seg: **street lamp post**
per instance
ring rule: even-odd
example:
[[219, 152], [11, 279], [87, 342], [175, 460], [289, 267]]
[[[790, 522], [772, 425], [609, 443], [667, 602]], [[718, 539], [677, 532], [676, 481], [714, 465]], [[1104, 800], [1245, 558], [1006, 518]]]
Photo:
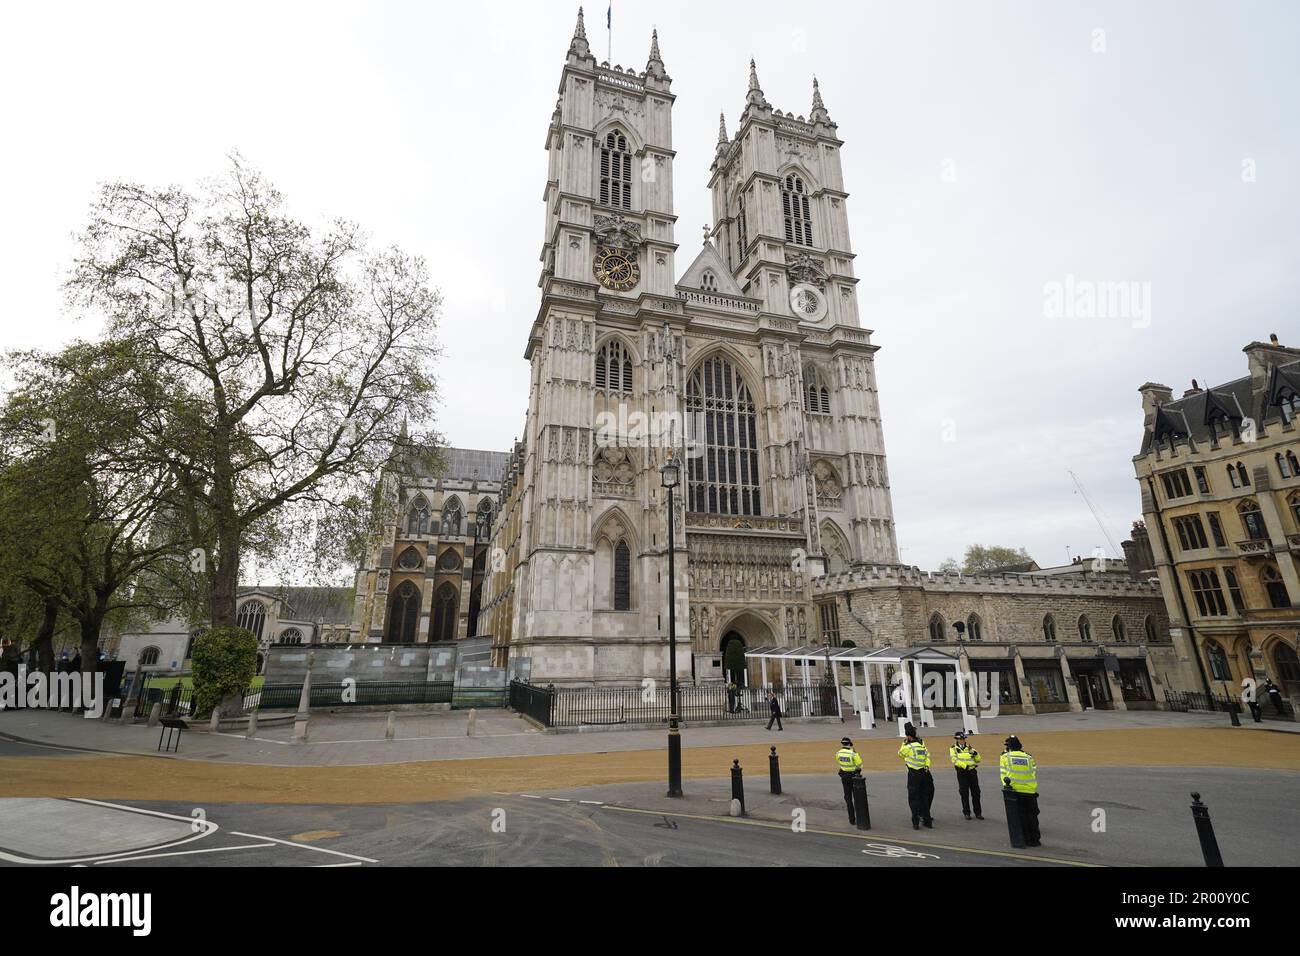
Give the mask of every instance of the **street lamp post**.
[[670, 448], [664, 463], [660, 468], [662, 485], [667, 491], [668, 527], [668, 570], [670, 705], [668, 749], [669, 767], [668, 797], [681, 797], [681, 742], [679, 728], [679, 707], [676, 665], [675, 614], [674, 521], [674, 511], [673, 490], [679, 484], [680, 466], [673, 458]]

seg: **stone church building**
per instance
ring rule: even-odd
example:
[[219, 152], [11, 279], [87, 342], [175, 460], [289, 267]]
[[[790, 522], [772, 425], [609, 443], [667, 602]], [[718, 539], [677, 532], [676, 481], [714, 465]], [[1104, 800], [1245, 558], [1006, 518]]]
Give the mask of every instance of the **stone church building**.
[[[710, 681], [743, 664], [745, 649], [831, 642], [914, 644], [952, 641], [951, 621], [978, 620], [972, 654], [1011, 671], [1028, 705], [1036, 694], [1027, 671], [1040, 670], [1042, 694], [1062, 708], [1121, 694], [1118, 656], [1130, 658], [1128, 680], [1151, 700], [1181, 672], [1158, 586], [1136, 574], [1128, 582], [937, 578], [900, 565], [881, 419], [872, 333], [861, 324], [838, 129], [813, 79], [807, 116], [784, 112], [767, 101], [753, 62], [735, 132], [722, 116], [709, 173], [713, 220], [680, 256], [675, 209], [674, 93], [655, 34], [643, 71], [596, 62], [579, 12], [547, 133], [539, 308], [523, 344], [530, 393], [522, 436], [507, 454], [453, 450], [442, 476], [386, 474], [382, 493], [397, 515], [358, 574], [352, 639], [398, 643], [485, 636], [497, 667], [527, 661], [534, 681], [562, 685], [633, 683], [668, 673], [668, 509], [660, 470], [670, 454], [682, 467], [673, 502], [678, 677]], [[1081, 693], [1065, 656], [1066, 644], [1079, 644], [1082, 668], [1109, 661], [1104, 674]]]

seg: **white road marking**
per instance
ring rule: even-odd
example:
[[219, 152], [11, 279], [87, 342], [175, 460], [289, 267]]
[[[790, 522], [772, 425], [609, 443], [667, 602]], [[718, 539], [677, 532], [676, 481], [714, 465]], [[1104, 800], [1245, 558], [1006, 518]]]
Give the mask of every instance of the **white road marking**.
[[[163, 849], [182, 845], [207, 837], [219, 830], [219, 826], [212, 821], [162, 812], [132, 807], [84, 798], [71, 798], [70, 802], [101, 806], [122, 811], [186, 822], [193, 827], [197, 822], [204, 830], [184, 839], [139, 849]], [[64, 865], [128, 859], [139, 850], [127, 851], [110, 854], [62, 859], [33, 859], [10, 854], [0, 849], [0, 859], [16, 863], [30, 865]]]
[[209, 853], [218, 853], [248, 849], [274, 847], [275, 843], [264, 843], [222, 847], [204, 848], [186, 851], [180, 851], [132, 856], [126, 859], [105, 860], [97, 861], [95, 865], [111, 864], [141, 860]]
[[584, 804], [602, 806], [604, 805], [604, 801], [590, 800], [580, 800], [579, 803]]
[[254, 834], [237, 831], [229, 831], [234, 835], [242, 836], [252, 839], [268, 840], [288, 846], [344, 857], [366, 863], [378, 863], [377, 860], [327, 848], [317, 847], [305, 844], [263, 835]]
[[334, 863], [328, 864], [318, 864], [315, 868], [332, 868], [355, 867], [363, 865], [359, 860], [355, 862]]
[[569, 798], [549, 797], [547, 799], [552, 801], [561, 802], [573, 802]]

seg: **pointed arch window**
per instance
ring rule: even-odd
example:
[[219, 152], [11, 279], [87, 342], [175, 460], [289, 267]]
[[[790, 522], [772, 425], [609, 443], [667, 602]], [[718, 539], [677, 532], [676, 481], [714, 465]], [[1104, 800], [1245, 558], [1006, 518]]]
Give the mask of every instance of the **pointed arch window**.
[[1252, 499], [1247, 499], [1238, 506], [1238, 513], [1244, 529], [1249, 539], [1253, 541], [1258, 540], [1267, 540], [1268, 534], [1258, 504]]
[[743, 265], [748, 244], [747, 224], [744, 197], [743, 193], [737, 193], [736, 235], [737, 239], [737, 266]]
[[1090, 620], [1085, 613], [1078, 620], [1078, 628], [1080, 640], [1085, 643], [1092, 643], [1092, 638], [1091, 625]]
[[1043, 632], [1044, 638], [1047, 643], [1057, 643], [1056, 623], [1053, 615], [1049, 613], [1044, 617], [1043, 624]]
[[804, 398], [804, 406], [806, 411], [817, 414], [829, 414], [831, 410], [828, 389], [816, 367], [810, 364], [804, 368], [804, 381], [805, 385]]
[[1122, 618], [1117, 614], [1112, 618], [1112, 631], [1115, 641], [1122, 643], [1127, 642], [1127, 632]]
[[1230, 681], [1232, 677], [1226, 653], [1218, 643], [1212, 640], [1206, 642], [1206, 656], [1210, 667], [1212, 679], [1220, 681]]
[[1148, 643], [1160, 643], [1160, 637], [1153, 616], [1147, 615], [1144, 619], [1144, 630]]
[[303, 642], [303, 635], [301, 630], [297, 628], [291, 627], [283, 630], [279, 635], [278, 642], [283, 645], [301, 645]]
[[619, 339], [612, 339], [600, 347], [597, 353], [594, 376], [595, 387], [606, 392], [632, 392], [632, 363], [630, 353]]
[[464, 514], [463, 507], [458, 498], [453, 497], [444, 503], [442, 512], [441, 531], [441, 536], [460, 536], [463, 532], [463, 520]]
[[786, 241], [807, 246], [813, 245], [813, 231], [808, 193], [803, 181], [799, 176], [792, 174], [787, 176], [783, 182], [781, 191]]
[[413, 535], [422, 535], [428, 532], [430, 509], [427, 501], [422, 495], [415, 499], [408, 513], [407, 524], [407, 533]]
[[631, 605], [630, 596], [631, 583], [630, 566], [630, 551], [626, 540], [620, 540], [614, 550], [614, 560], [613, 564], [614, 578], [613, 584], [614, 610], [629, 610]]
[[687, 457], [688, 507], [691, 512], [736, 515], [761, 515], [756, 406], [741, 376], [725, 357], [715, 356], [708, 359], [692, 374], [687, 384], [687, 432], [693, 454]]
[[1291, 494], [1288, 499], [1288, 503], [1292, 513], [1293, 519], [1298, 530], [1300, 530], [1300, 490]]
[[1287, 608], [1291, 606], [1290, 598], [1285, 583], [1277, 569], [1272, 567], [1265, 567], [1261, 573], [1261, 580], [1272, 608]]
[[946, 638], [946, 626], [943, 616], [936, 611], [930, 616], [928, 624], [929, 636], [931, 642], [943, 642]]
[[143, 667], [151, 667], [157, 665], [160, 657], [160, 649], [156, 646], [149, 646], [141, 650], [138, 660], [139, 665]]
[[1300, 683], [1300, 662], [1294, 649], [1283, 641], [1279, 640], [1274, 649], [1273, 656], [1277, 679], [1285, 683]]
[[456, 622], [459, 605], [459, 590], [450, 583], [446, 583], [437, 591], [430, 637], [431, 641], [444, 642], [456, 640]]
[[607, 134], [600, 152], [600, 176], [599, 201], [601, 205], [630, 210], [632, 206], [631, 196], [632, 186], [632, 158], [625, 135], [617, 130], [612, 130]]
[[266, 606], [260, 600], [249, 600], [240, 606], [236, 618], [236, 626], [251, 631], [260, 642], [262, 638], [267, 613]]
[[982, 641], [983, 637], [982, 630], [982, 622], [980, 616], [973, 612], [969, 617], [967, 623], [967, 639], [973, 641]]
[[413, 643], [419, 616], [420, 593], [418, 588], [409, 581], [403, 581], [390, 596], [388, 626], [386, 640], [390, 643]]

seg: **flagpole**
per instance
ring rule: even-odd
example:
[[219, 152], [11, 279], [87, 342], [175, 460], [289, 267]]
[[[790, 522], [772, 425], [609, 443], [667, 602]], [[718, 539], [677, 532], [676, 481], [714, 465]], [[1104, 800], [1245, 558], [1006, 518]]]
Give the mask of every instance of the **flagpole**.
[[613, 66], [612, 57], [612, 0], [610, 0], [607, 12], [607, 32], [608, 36], [607, 57], [607, 62], [611, 67]]

